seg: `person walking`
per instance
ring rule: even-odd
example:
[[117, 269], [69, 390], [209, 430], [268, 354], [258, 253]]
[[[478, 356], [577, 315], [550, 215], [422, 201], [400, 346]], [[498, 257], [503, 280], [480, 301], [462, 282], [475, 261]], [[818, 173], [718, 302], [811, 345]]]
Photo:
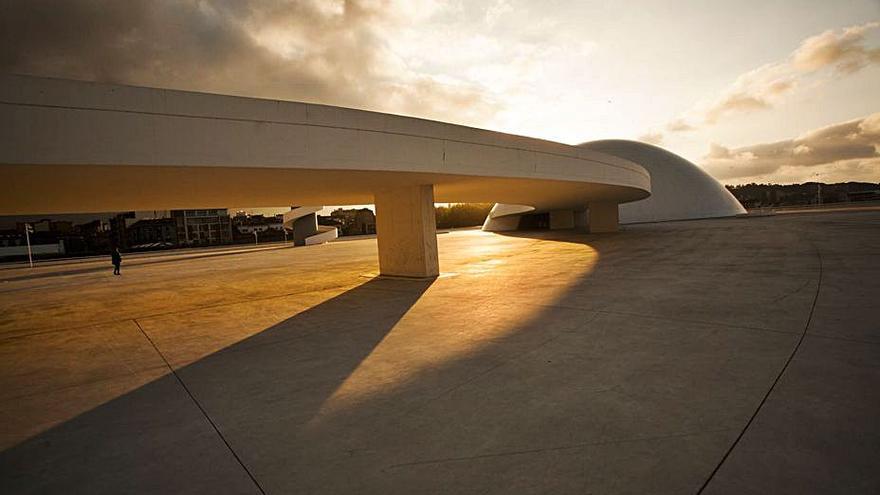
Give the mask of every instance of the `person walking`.
[[122, 259], [121, 254], [118, 247], [114, 247], [111, 253], [111, 260], [114, 267], [113, 275], [121, 275], [120, 270], [121, 263]]

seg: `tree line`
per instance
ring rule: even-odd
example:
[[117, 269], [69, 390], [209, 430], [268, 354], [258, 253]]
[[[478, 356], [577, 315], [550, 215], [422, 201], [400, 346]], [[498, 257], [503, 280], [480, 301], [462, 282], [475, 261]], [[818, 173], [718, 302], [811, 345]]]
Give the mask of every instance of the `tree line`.
[[451, 228], [468, 227], [482, 225], [493, 205], [492, 203], [457, 203], [446, 206], [439, 206], [435, 207], [435, 212], [436, 224], [438, 228]]
[[833, 203], [872, 200], [880, 199], [880, 183], [849, 182], [830, 184], [811, 182], [800, 184], [760, 184], [752, 183], [733, 186], [727, 185], [727, 189], [747, 208], [752, 208], [772, 206], [784, 206], [807, 205], [819, 203]]

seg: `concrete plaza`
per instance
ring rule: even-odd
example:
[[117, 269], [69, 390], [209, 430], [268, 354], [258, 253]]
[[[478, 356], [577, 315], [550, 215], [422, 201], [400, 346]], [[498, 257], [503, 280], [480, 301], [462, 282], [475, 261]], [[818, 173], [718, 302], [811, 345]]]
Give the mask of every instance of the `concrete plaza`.
[[702, 493], [880, 493], [880, 211], [845, 212], [632, 225], [615, 234], [598, 235], [561, 231], [501, 235], [472, 230], [439, 235], [440, 277], [431, 282], [377, 277], [376, 239], [200, 257], [164, 256], [125, 260], [121, 277], [114, 277], [108, 260], [0, 270], [0, 490], [4, 493]]

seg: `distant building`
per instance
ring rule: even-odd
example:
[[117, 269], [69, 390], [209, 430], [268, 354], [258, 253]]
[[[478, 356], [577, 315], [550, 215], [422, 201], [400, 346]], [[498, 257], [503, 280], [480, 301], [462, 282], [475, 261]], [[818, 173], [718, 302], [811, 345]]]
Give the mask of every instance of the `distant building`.
[[340, 225], [340, 230], [343, 235], [357, 235], [376, 234], [376, 229], [375, 214], [369, 208], [353, 209], [344, 209], [340, 208], [331, 212], [330, 218]]
[[267, 216], [261, 214], [251, 215], [238, 211], [232, 220], [233, 226], [233, 236], [234, 242], [239, 243], [267, 242], [282, 241], [287, 239], [287, 233], [284, 228], [283, 223], [283, 215]]
[[153, 219], [142, 219], [137, 221], [127, 228], [129, 239], [129, 247], [134, 249], [163, 248], [179, 246], [177, 222], [174, 218], [155, 218]]
[[76, 226], [76, 230], [80, 233], [82, 240], [82, 244], [81, 248], [83, 253], [104, 253], [109, 251], [110, 247], [110, 222], [100, 219], [96, 219], [89, 222], [82, 224]]
[[16, 230], [24, 233], [25, 223], [29, 223], [33, 228], [33, 232], [44, 232], [67, 233], [74, 231], [72, 222], [63, 220], [57, 221], [49, 219], [43, 219], [36, 222], [16, 222]]
[[21, 231], [15, 230], [4, 230], [0, 232], [0, 247], [12, 247], [17, 246], [26, 245], [26, 241], [25, 236]]
[[[64, 255], [70, 253], [76, 253], [82, 249], [82, 237], [76, 232], [72, 222], [67, 220], [55, 220], [46, 218], [38, 221], [16, 222], [16, 230], [3, 231], [0, 235], [0, 258], [17, 257], [27, 256], [27, 239], [25, 233], [25, 226], [29, 224], [32, 228], [30, 235], [31, 252], [36, 257], [48, 257]], [[74, 250], [69, 250], [68, 246], [73, 246]]]
[[227, 209], [199, 209], [197, 210], [171, 210], [170, 214], [176, 225], [178, 244], [186, 246], [197, 246], [227, 244], [232, 243], [232, 223]]
[[[0, 231], [0, 259], [7, 260], [26, 257], [28, 253], [27, 241], [23, 231], [11, 230]], [[30, 250], [35, 257], [46, 256], [56, 256], [65, 254], [65, 245], [64, 240], [59, 240], [51, 235], [46, 235], [47, 231], [43, 231], [39, 238], [36, 233], [32, 234]]]
[[114, 246], [123, 249], [127, 249], [129, 246], [129, 242], [128, 227], [136, 222], [135, 212], [129, 212], [119, 213], [109, 219], [110, 229], [110, 239], [111, 247]]
[[317, 221], [318, 225], [336, 227], [341, 233], [343, 222], [339, 218], [335, 218], [331, 216], [327, 216], [317, 215]]
[[237, 213], [233, 220], [233, 226], [236, 231], [241, 234], [249, 234], [265, 232], [271, 230], [283, 232], [283, 215], [279, 215], [268, 217], [261, 215], [240, 215]]

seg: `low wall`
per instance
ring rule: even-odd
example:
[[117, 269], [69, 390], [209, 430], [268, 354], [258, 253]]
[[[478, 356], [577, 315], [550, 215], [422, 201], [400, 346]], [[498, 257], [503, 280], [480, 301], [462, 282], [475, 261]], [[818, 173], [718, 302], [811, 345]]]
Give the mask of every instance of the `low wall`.
[[[65, 253], [63, 241], [59, 241], [58, 243], [52, 244], [41, 244], [31, 245], [31, 251], [33, 255], [52, 254], [63, 254]], [[28, 253], [27, 245], [22, 245], [18, 246], [8, 246], [0, 247], [0, 257], [19, 256], [26, 256]]]

